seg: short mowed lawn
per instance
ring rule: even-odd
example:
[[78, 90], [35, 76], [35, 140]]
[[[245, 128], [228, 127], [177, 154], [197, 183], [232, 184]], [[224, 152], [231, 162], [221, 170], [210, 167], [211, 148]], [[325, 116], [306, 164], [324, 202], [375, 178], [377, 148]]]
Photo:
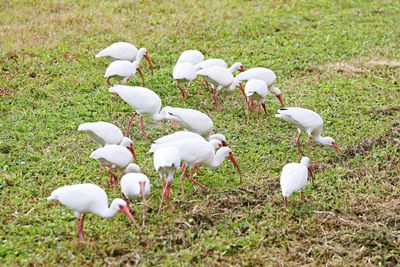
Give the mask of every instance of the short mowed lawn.
[[[239, 266], [282, 265], [397, 265], [400, 261], [400, 32], [399, 22], [400, 5], [397, 1], [155, 1], [1, 1], [0, 6], [0, 259], [1, 265], [120, 265], [124, 264], [167, 265]], [[127, 218], [120, 215], [109, 221], [89, 214], [85, 223], [86, 243], [79, 244], [73, 212], [45, 198], [56, 188], [68, 184], [92, 182], [106, 189], [110, 200], [121, 195], [119, 190], [107, 188], [107, 176], [98, 177], [98, 163], [88, 157], [97, 146], [88, 136], [77, 131], [78, 125], [84, 122], [104, 120], [124, 128], [133, 109], [119, 99], [112, 98], [103, 75], [108, 63], [107, 59], [95, 59], [94, 54], [120, 39], [147, 48], [156, 69], [153, 77], [145, 67], [146, 86], [160, 95], [164, 105], [198, 109], [213, 119], [216, 132], [225, 134], [243, 172], [243, 183], [229, 161], [216, 170], [204, 168], [195, 177], [211, 189], [205, 192], [187, 181], [185, 195], [180, 194], [179, 179], [175, 179], [171, 193], [172, 203], [161, 215], [157, 215], [161, 192], [160, 180], [147, 151], [152, 141], [144, 141], [137, 124], [131, 130], [140, 165], [153, 182], [147, 210], [147, 224], [140, 242]], [[272, 69], [277, 75], [276, 86], [282, 89], [285, 105], [312, 109], [322, 115], [325, 123], [324, 134], [333, 137], [341, 148], [340, 152], [314, 144], [310, 152], [303, 136], [304, 154], [311, 158], [316, 178], [316, 188], [309, 185], [304, 189], [307, 202], [303, 202], [298, 193], [289, 198], [289, 207], [284, 209], [279, 184], [279, 173], [286, 163], [300, 161], [294, 141], [297, 133], [295, 127], [274, 117], [279, 105], [274, 96], [267, 97], [267, 116], [261, 113], [258, 120], [253, 113], [249, 123], [245, 122], [244, 101], [239, 91], [221, 93], [221, 112], [214, 109], [211, 94], [206, 90], [195, 96], [201, 80], [195, 82], [187, 100], [183, 101], [172, 77], [172, 69], [180, 53], [187, 49], [199, 49], [208, 58], [221, 58], [231, 64], [238, 61], [247, 68], [260, 66]], [[173, 132], [168, 121], [156, 122], [147, 117], [145, 123], [151, 140]], [[140, 219], [141, 208], [140, 204], [134, 206], [136, 219]], [[129, 85], [140, 85], [140, 78], [134, 78]]]

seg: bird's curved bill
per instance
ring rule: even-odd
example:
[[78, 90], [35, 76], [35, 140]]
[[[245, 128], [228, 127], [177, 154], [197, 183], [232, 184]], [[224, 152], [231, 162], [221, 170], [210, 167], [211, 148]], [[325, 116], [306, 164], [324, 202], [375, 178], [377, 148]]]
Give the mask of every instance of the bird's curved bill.
[[239, 70], [240, 72], [244, 72], [245, 70], [246, 69], [242, 66], [240, 66]]
[[147, 52], [144, 56], [144, 57], [148, 64], [152, 74], [153, 76], [153, 66], [150, 60], [148, 53]]
[[137, 71], [141, 77], [142, 81], [143, 86], [144, 84], [144, 77], [140, 67], [139, 68], [138, 66]]
[[340, 149], [336, 143], [333, 143], [332, 146], [335, 151], [338, 152], [340, 151]]
[[134, 225], [137, 229], [139, 229], [138, 225], [136, 221], [133, 216], [129, 210], [130, 209], [126, 206], [121, 205], [119, 211], [124, 214], [124, 215], [128, 217], [128, 218]]
[[241, 171], [239, 166], [235, 158], [234, 157], [232, 152], [230, 152], [228, 157], [233, 164], [236, 168], [240, 176], [240, 181], [241, 179]]
[[276, 96], [282, 108], [283, 107], [284, 107], [283, 99], [282, 98], [282, 94]]
[[136, 162], [137, 162], [137, 156], [135, 152], [132, 143], [128, 148]]
[[245, 97], [246, 103], [248, 102], [247, 96], [246, 96], [242, 82], [240, 82], [239, 85], [240, 90], [244, 97]]

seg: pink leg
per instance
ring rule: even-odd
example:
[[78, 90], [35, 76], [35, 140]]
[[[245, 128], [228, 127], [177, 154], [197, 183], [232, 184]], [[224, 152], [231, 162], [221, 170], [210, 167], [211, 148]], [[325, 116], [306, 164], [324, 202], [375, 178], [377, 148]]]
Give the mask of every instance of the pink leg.
[[184, 98], [182, 99], [186, 99], [185, 94], [185, 90], [181, 88], [178, 81], [176, 81], [176, 86], [179, 90], [180, 89], [182, 97]]
[[109, 186], [112, 187], [113, 187], [113, 179], [115, 175], [112, 173], [112, 168], [110, 167], [108, 167], [109, 179]]
[[197, 164], [194, 168], [197, 173], [201, 173], [203, 171], [201, 169]]
[[137, 112], [134, 112], [130, 118], [128, 122], [128, 123], [127, 127], [125, 131], [125, 136], [128, 136], [131, 126], [132, 122], [135, 118], [137, 114]]
[[218, 93], [216, 89], [213, 90], [213, 95], [214, 103], [216, 107], [217, 110], [219, 110], [219, 104], [218, 97]]
[[256, 114], [257, 120], [259, 117], [259, 115], [261, 107], [259, 103], [257, 109]]
[[288, 205], [288, 198], [286, 197], [284, 197], [284, 206], [287, 207]]
[[199, 90], [198, 91], [197, 96], [199, 96], [205, 82], [206, 82], [205, 79], [202, 79], [201, 83], [200, 84]]
[[202, 188], [206, 190], [208, 190], [208, 188], [193, 178], [193, 168], [191, 168], [190, 173], [189, 180]]
[[302, 154], [300, 140], [300, 134], [299, 134], [296, 141], [299, 154], [301, 155]]
[[247, 123], [249, 123], [250, 119], [249, 120], [249, 116], [250, 102], [248, 101], [247, 100], [246, 105], [245, 111], [246, 119]]
[[84, 232], [83, 228], [83, 224], [86, 214], [83, 214], [81, 218], [79, 219], [78, 220], [77, 231], [79, 235], [80, 239], [80, 242], [84, 242], [85, 240]]
[[102, 177], [103, 166], [101, 164], [100, 166], [98, 176], [101, 177]]
[[307, 140], [308, 153], [311, 153], [312, 147], [312, 141], [310, 135]]
[[147, 133], [145, 132], [143, 119], [143, 115], [140, 115], [140, 127], [145, 140], [147, 141], [148, 139]]
[[181, 190], [183, 194], [184, 192], [184, 181], [186, 173], [187, 165], [186, 163], [183, 163], [182, 167], [181, 182]]

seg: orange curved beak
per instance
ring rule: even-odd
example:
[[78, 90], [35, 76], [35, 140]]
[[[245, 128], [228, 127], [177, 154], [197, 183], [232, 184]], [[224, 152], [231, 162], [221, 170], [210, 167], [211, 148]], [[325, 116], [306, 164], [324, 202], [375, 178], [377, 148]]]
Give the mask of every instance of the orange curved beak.
[[141, 77], [142, 81], [143, 86], [144, 84], [144, 77], [140, 67], [139, 68], [138, 66], [137, 71]]
[[135, 152], [132, 143], [128, 148], [136, 162], [137, 162], [137, 156]]
[[134, 225], [138, 232], [139, 238], [140, 239], [141, 239], [141, 235], [138, 225], [136, 221], [130, 212], [128, 207], [126, 206], [120, 206], [120, 207], [119, 211], [124, 214], [124, 215], [128, 217], [128, 218]]
[[235, 158], [234, 157], [232, 152], [230, 152], [228, 157], [236, 168], [239, 174], [240, 178], [240, 182], [242, 182], [242, 177], [240, 168]]
[[244, 88], [242, 84], [242, 82], [240, 82], [239, 85], [240, 90], [246, 101], [246, 105], [248, 101], [248, 100], [244, 90]]
[[151, 62], [147, 51], [146, 54], [144, 56], [145, 59], [148, 64], [152, 74], [153, 76], [153, 66]]
[[280, 103], [281, 107], [284, 107], [283, 99], [282, 98], [282, 94], [276, 96], [278, 100]]
[[332, 146], [335, 151], [338, 152], [340, 151], [340, 149], [336, 143], [333, 143]]

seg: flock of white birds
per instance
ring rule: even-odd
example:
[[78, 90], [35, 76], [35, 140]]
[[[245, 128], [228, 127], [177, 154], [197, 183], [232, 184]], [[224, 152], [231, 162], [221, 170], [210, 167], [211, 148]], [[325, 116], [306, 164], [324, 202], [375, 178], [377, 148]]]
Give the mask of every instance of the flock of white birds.
[[[145, 227], [146, 213], [146, 197], [150, 192], [151, 182], [136, 163], [137, 159], [132, 140], [128, 137], [132, 123], [136, 117], [140, 116], [140, 128], [145, 139], [148, 139], [144, 124], [143, 115], [148, 114], [154, 121], [170, 120], [176, 132], [158, 139], [153, 142], [149, 151], [153, 156], [154, 167], [160, 176], [163, 189], [159, 209], [160, 214], [164, 203], [168, 204], [174, 175], [178, 169], [182, 168], [181, 181], [181, 191], [184, 192], [184, 184], [187, 168], [189, 168], [189, 180], [203, 189], [208, 189], [193, 177], [194, 172], [201, 172], [200, 165], [212, 168], [219, 168], [227, 157], [234, 164], [241, 178], [241, 171], [224, 135], [213, 132], [214, 128], [212, 120], [205, 114], [197, 110], [166, 106], [162, 108], [162, 101], [156, 93], [145, 87], [121, 85], [139, 73], [144, 84], [143, 72], [140, 67], [140, 61], [144, 56], [153, 75], [153, 67], [146, 48], [137, 49], [132, 43], [118, 42], [97, 53], [96, 58], [105, 57], [112, 61], [106, 71], [104, 76], [111, 87], [108, 91], [116, 97], [118, 96], [135, 110], [129, 120], [124, 134], [116, 125], [102, 121], [79, 124], [78, 130], [88, 133], [101, 147], [92, 152], [90, 157], [100, 162], [100, 176], [104, 166], [108, 169], [110, 187], [118, 186], [118, 176], [112, 171], [119, 170], [124, 174], [120, 180], [120, 188], [124, 199], [114, 199], [109, 207], [107, 194], [103, 189], [92, 183], [69, 185], [54, 190], [48, 198], [50, 200], [57, 200], [72, 210], [78, 219], [77, 230], [81, 241], [84, 241], [83, 221], [88, 212], [104, 218], [112, 218], [119, 212], [125, 214], [134, 225], [140, 238], [141, 231], [131, 211], [129, 199], [143, 200], [142, 227]], [[276, 96], [281, 106], [276, 116], [295, 125], [298, 129], [297, 146], [301, 155], [300, 136], [303, 131], [308, 135], [308, 144], [311, 145], [311, 139], [323, 145], [329, 146], [338, 151], [339, 149], [335, 141], [330, 137], [322, 137], [323, 121], [320, 115], [310, 110], [296, 107], [284, 107], [281, 90], [274, 86], [276, 76], [272, 70], [261, 67], [252, 68], [245, 70], [242, 64], [238, 62], [229, 67], [222, 59], [205, 59], [203, 54], [196, 50], [187, 50], [181, 54], [173, 70], [173, 77], [176, 82], [176, 87], [180, 89], [183, 98], [187, 97], [192, 83], [198, 76], [202, 77], [200, 89], [205, 86], [211, 91], [215, 107], [219, 108], [218, 98], [220, 90], [232, 91], [239, 88], [245, 99], [247, 121], [249, 118], [249, 110], [256, 110], [258, 117], [261, 107], [266, 111], [265, 103], [267, 95], [271, 93]], [[309, 158], [304, 156], [299, 163], [290, 163], [285, 165], [282, 170], [280, 181], [285, 207], [289, 197], [293, 192], [302, 191], [306, 184], [310, 175], [314, 181]], [[112, 79], [119, 79], [119, 84], [112, 85]], [[178, 124], [186, 131], [177, 131]], [[182, 87], [182, 83], [187, 83], [186, 88]], [[234, 77], [236, 71], [241, 72]]]

